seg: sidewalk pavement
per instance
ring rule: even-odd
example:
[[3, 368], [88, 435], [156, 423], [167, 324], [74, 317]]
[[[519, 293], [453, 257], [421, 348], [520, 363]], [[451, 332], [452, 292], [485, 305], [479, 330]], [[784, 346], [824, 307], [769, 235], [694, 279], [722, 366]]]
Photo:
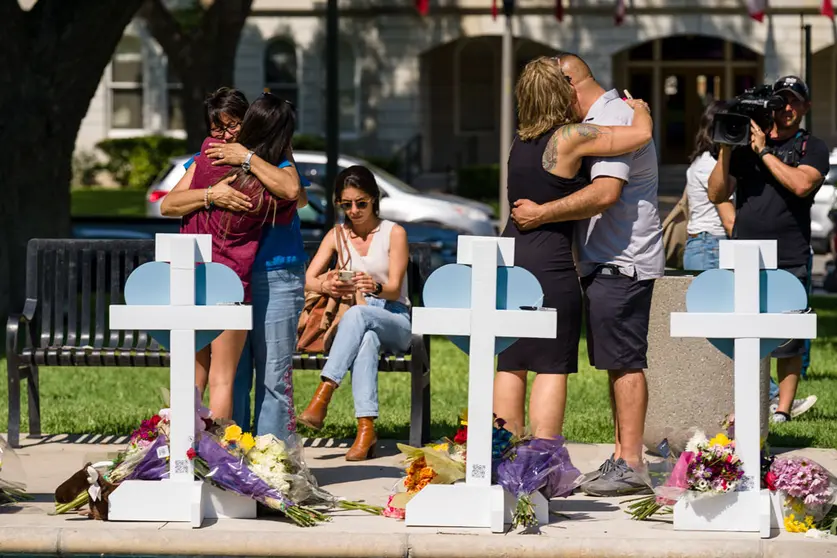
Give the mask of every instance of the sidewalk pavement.
[[[208, 520], [198, 531], [179, 523], [131, 523], [94, 521], [75, 515], [52, 516], [54, 489], [88, 461], [94, 462], [106, 459], [124, 447], [126, 438], [56, 435], [37, 440], [25, 439], [18, 452], [27, 476], [28, 489], [36, 501], [0, 510], [0, 555], [11, 553], [58, 555], [105, 554], [248, 556], [401, 557], [449, 556], [483, 558], [513, 556], [587, 557], [594, 558], [627, 557], [826, 557], [837, 558], [837, 539], [815, 540], [796, 533], [775, 532], [772, 538], [763, 540], [756, 534], [674, 531], [670, 518], [641, 522], [630, 520], [619, 503], [626, 498], [596, 499], [580, 495], [551, 501], [552, 516], [550, 524], [542, 528], [542, 535], [495, 534], [479, 529], [427, 528], [406, 527], [404, 522], [354, 511], [335, 510], [332, 521], [312, 528], [301, 528], [280, 517], [260, 518], [256, 520]], [[365, 462], [349, 463], [342, 459], [350, 443], [327, 440], [306, 441], [305, 458], [323, 487], [338, 496], [384, 506], [391, 489], [403, 473], [394, 441], [380, 441], [379, 457]], [[612, 450], [608, 444], [568, 444], [574, 464], [583, 472], [596, 469]], [[808, 456], [837, 473], [837, 450], [807, 449], [794, 451]]]

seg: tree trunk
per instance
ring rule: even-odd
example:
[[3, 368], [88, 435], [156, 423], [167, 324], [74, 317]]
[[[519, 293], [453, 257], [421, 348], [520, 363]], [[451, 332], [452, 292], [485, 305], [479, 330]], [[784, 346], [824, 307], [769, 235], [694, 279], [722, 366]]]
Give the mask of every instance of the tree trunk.
[[106, 67], [127, 25], [139, 7], [141, 0], [99, 0], [92, 2], [61, 0], [39, 0], [28, 13], [20, 8], [17, 0], [0, 0], [0, 27], [4, 38], [0, 56], [0, 104], [6, 110], [0, 128], [0, 151], [4, 160], [3, 198], [0, 208], [0, 317], [4, 326], [8, 313], [22, 310], [25, 273], [25, 247], [30, 238], [66, 237], [69, 233], [71, 164], [77, 133]]
[[190, 150], [197, 151], [208, 132], [206, 128], [203, 103], [206, 95], [223, 86], [233, 87], [235, 57], [242, 30], [250, 11], [252, 0], [216, 0], [206, 9], [197, 4], [191, 10], [199, 10], [197, 25], [187, 26], [180, 23], [173, 12], [166, 7], [161, 0], [147, 0], [141, 12], [152, 35], [162, 47], [176, 74], [180, 77], [183, 87], [181, 100], [187, 135], [187, 144]]

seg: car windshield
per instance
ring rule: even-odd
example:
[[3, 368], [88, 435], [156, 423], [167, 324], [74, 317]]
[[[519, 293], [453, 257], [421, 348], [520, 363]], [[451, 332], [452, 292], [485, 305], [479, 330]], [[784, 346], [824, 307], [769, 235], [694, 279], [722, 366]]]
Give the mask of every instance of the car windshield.
[[365, 166], [380, 178], [392, 185], [394, 187], [405, 192], [413, 194], [419, 194], [420, 192], [393, 175], [382, 169], [372, 164], [365, 161], [359, 161], [359, 163]]
[[824, 184], [837, 185], [837, 165], [831, 165], [829, 171], [824, 180]]

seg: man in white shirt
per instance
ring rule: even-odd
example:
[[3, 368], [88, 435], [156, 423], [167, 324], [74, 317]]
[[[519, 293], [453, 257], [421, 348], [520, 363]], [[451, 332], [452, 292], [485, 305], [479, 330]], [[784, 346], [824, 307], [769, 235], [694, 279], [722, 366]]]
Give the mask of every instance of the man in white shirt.
[[[580, 488], [589, 495], [603, 497], [647, 493], [651, 491], [636, 471], [642, 464], [643, 433], [648, 399], [644, 370], [647, 366], [647, 335], [654, 280], [664, 275], [664, 255], [661, 225], [657, 206], [658, 186], [658, 168], [654, 141], [640, 149], [619, 157], [585, 159], [585, 167], [590, 173], [591, 184], [572, 195], [541, 205], [525, 200], [518, 201], [512, 212], [513, 220], [524, 230], [546, 222], [578, 221], [576, 232], [579, 268], [586, 306], [588, 354], [592, 367], [608, 371], [616, 434], [615, 452]], [[606, 91], [595, 80], [587, 64], [576, 55], [563, 55], [556, 61], [570, 80], [578, 96], [578, 105], [584, 122], [603, 125], [630, 125], [634, 113], [615, 90]]]

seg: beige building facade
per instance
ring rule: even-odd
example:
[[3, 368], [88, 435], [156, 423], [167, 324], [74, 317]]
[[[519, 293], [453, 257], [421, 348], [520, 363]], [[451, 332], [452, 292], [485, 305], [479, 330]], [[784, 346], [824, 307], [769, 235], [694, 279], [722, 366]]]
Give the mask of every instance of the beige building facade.
[[[771, 11], [762, 23], [749, 18], [740, 0], [632, 0], [622, 26], [614, 25], [614, 0], [585, 0], [566, 7], [562, 23], [553, 18], [553, 0], [520, 0], [513, 20], [515, 72], [533, 57], [566, 51], [580, 54], [590, 65], [596, 78], [606, 87], [628, 88], [635, 97], [645, 98], [652, 106], [661, 165], [681, 165], [689, 153], [702, 107], [714, 98], [729, 98], [750, 87], [790, 73], [804, 76], [803, 23], [812, 25], [813, 75], [813, 107], [809, 129], [837, 147], [837, 59], [835, 22], [819, 14], [820, 0], [770, 0]], [[437, 173], [463, 166], [496, 163], [499, 159], [501, 48], [503, 18], [492, 19], [489, 0], [431, 1], [430, 15], [421, 18], [410, 0], [340, 0], [340, 107], [341, 151], [360, 155], [389, 156], [408, 146], [418, 147], [418, 164], [424, 172]], [[234, 85], [254, 99], [265, 87], [292, 100], [298, 106], [300, 134], [324, 134], [324, 57], [325, 3], [321, 0], [256, 0], [238, 46]], [[90, 151], [103, 138], [155, 134], [183, 135], [176, 78], [167, 71], [166, 57], [138, 21], [132, 23], [105, 73], [78, 136], [77, 149]]]

